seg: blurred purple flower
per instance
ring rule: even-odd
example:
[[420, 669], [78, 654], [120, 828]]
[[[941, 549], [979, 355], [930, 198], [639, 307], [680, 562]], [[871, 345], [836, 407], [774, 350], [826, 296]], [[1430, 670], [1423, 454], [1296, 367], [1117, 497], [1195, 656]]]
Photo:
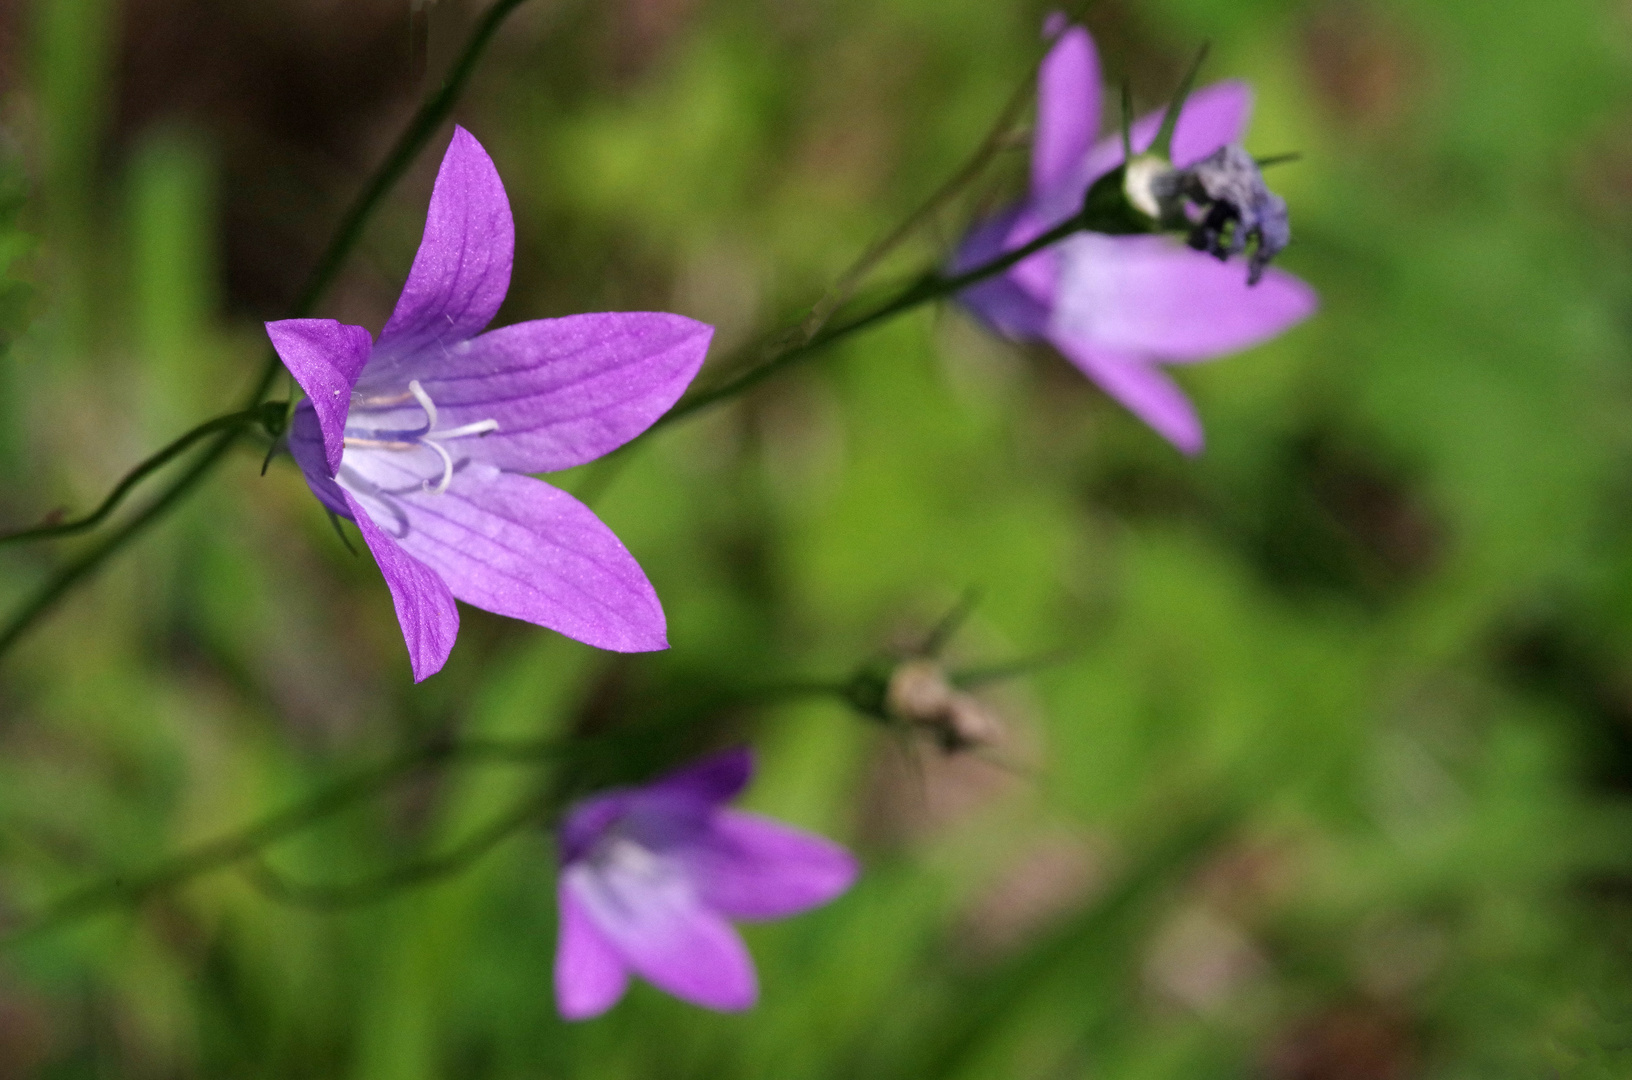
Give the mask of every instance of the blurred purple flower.
[[273, 346], [306, 395], [294, 413], [289, 446], [314, 494], [330, 511], [355, 522], [388, 583], [418, 682], [442, 668], [458, 632], [457, 600], [538, 624], [600, 648], [628, 652], [666, 648], [666, 623], [658, 598], [642, 570], [616, 536], [580, 501], [526, 473], [554, 471], [597, 459], [647, 428], [677, 400], [704, 360], [713, 328], [678, 315], [655, 313], [589, 314], [519, 323], [482, 334], [508, 291], [514, 251], [514, 227], [508, 200], [492, 161], [473, 136], [457, 127], [437, 177], [421, 244], [393, 314], [376, 342], [366, 329], [326, 319], [295, 319], [267, 323]]
[[[1202, 427], [1188, 399], [1159, 366], [1211, 360], [1269, 339], [1310, 315], [1318, 304], [1314, 291], [1291, 275], [1271, 268], [1251, 287], [1240, 269], [1162, 236], [1115, 236], [1080, 233], [961, 293], [960, 299], [996, 332], [1018, 341], [1047, 340], [1106, 392], [1186, 453], [1198, 453], [1203, 443]], [[1100, 72], [1094, 45], [1086, 30], [1052, 20], [1050, 31], [1062, 31], [1041, 68], [1029, 198], [975, 227], [954, 257], [954, 272], [971, 269], [1025, 243], [1079, 212], [1089, 185], [1124, 161], [1119, 134], [1096, 141], [1101, 105]], [[1172, 163], [1188, 169], [1243, 136], [1252, 96], [1243, 82], [1223, 82], [1198, 90], [1186, 100], [1173, 135]], [[1160, 127], [1161, 114], [1151, 114], [1131, 126], [1134, 154], [1149, 149]]]
[[762, 920], [786, 917], [835, 898], [851, 885], [858, 870], [853, 858], [842, 846], [764, 818], [721, 806], [745, 787], [754, 768], [750, 751], [740, 748], [709, 757], [639, 788], [614, 789], [574, 805], [560, 830], [559, 943], [554, 970], [559, 1013], [571, 1020], [601, 1015], [624, 994], [631, 972], [682, 999], [717, 1011], [749, 1009], [757, 1000], [757, 981], [750, 955], [727, 919]]

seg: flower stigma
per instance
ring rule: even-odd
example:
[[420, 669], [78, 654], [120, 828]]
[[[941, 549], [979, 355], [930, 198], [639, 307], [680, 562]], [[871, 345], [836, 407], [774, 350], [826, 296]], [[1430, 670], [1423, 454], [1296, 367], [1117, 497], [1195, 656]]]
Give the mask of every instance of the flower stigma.
[[369, 431], [365, 434], [353, 435], [348, 432], [344, 438], [345, 447], [408, 451], [426, 446], [439, 456], [442, 466], [440, 477], [434, 485], [430, 479], [422, 481], [423, 490], [435, 494], [444, 494], [451, 483], [455, 467], [453, 457], [442, 442], [461, 438], [484, 436], [499, 429], [498, 421], [491, 418], [437, 431], [439, 415], [436, 404], [416, 378], [409, 381], [406, 393], [388, 396], [357, 397], [353, 404], [364, 409], [387, 409], [414, 401], [423, 410], [426, 420], [423, 428], [410, 431]]

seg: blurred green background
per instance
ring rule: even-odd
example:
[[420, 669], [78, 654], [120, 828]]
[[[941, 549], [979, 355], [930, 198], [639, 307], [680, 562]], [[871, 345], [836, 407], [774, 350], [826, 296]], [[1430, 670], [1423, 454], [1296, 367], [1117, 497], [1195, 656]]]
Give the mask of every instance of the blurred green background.
[[[0, 664], [0, 920], [15, 924], [76, 885], [140, 870], [429, 738], [634, 734], [628, 757], [431, 769], [267, 852], [267, 865], [302, 882], [353, 884], [458, 846], [542, 785], [563, 793], [743, 738], [762, 756], [749, 804], [853, 844], [867, 865], [861, 884], [828, 909], [748, 932], [765, 993], [751, 1014], [713, 1016], [639, 985], [603, 1020], [565, 1026], [552, 1008], [553, 850], [542, 824], [517, 832], [458, 871], [333, 911], [290, 902], [248, 861], [0, 951], [0, 1077], [1179, 1078], [1306, 1080], [1632, 1076], [1632, 7], [1607, 0], [1100, 0], [1086, 11], [1110, 78], [1156, 106], [1202, 39], [1215, 45], [1207, 76], [1249, 78], [1259, 94], [1248, 149], [1305, 155], [1270, 178], [1291, 204], [1296, 241], [1283, 263], [1322, 292], [1322, 314], [1266, 348], [1180, 373], [1209, 430], [1205, 456], [1186, 461], [1050, 353], [998, 343], [951, 307], [901, 318], [646, 444], [615, 472], [569, 474], [650, 573], [670, 617], [670, 653], [621, 658], [469, 609], [448, 669], [416, 688], [378, 570], [344, 550], [286, 458], [259, 479], [261, 448], [241, 448], [200, 494], [76, 593]], [[130, 465], [190, 425], [234, 407], [337, 218], [466, 37], [478, 4], [398, 0], [6, 0], [0, 27], [0, 527], [89, 508]], [[798, 318], [857, 254], [908, 214], [973, 150], [1037, 60], [1044, 3], [986, 0], [530, 0], [504, 27], [455, 114], [493, 153], [518, 218], [516, 279], [498, 323], [607, 308], [673, 310], [716, 324], [718, 357]], [[950, 648], [962, 666], [1063, 652], [1065, 659], [981, 691], [1008, 733], [991, 757], [948, 756], [827, 699], [753, 705], [743, 695], [779, 678], [835, 678], [925, 632], [971, 587], [982, 597]], [[445, 130], [384, 206], [318, 313], [379, 328], [412, 260]], [[1025, 150], [1011, 149], [878, 280], [941, 260], [968, 220], [1019, 190]], [[0, 610], [10, 610], [80, 543], [0, 548]]]

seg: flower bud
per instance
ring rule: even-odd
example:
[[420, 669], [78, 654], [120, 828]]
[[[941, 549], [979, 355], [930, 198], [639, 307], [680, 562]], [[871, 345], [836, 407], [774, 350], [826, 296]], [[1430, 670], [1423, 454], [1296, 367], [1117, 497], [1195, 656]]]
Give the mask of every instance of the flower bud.
[[956, 690], [938, 664], [929, 660], [912, 660], [899, 665], [890, 676], [885, 698], [885, 707], [890, 716], [930, 735], [945, 753], [951, 754], [992, 745], [1002, 738], [1003, 728], [997, 717], [972, 695]]

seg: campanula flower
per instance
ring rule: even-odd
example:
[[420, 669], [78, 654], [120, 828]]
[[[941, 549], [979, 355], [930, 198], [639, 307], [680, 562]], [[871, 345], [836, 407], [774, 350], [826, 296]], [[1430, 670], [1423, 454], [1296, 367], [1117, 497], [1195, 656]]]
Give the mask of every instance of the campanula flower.
[[652, 585], [623, 544], [589, 509], [568, 494], [526, 474], [563, 469], [598, 458], [645, 430], [674, 403], [701, 367], [712, 328], [671, 313], [603, 313], [519, 323], [483, 333], [509, 289], [515, 233], [509, 203], [493, 162], [472, 135], [457, 127], [435, 182], [422, 241], [395, 309], [376, 341], [366, 329], [327, 319], [293, 319], [266, 324], [277, 353], [306, 394], [293, 415], [288, 445], [315, 496], [333, 513], [355, 522], [389, 586], [417, 682], [441, 669], [458, 634], [456, 599], [496, 613], [536, 623], [600, 648], [629, 652], [666, 648], [666, 620]]
[[[1200, 214], [1189, 226], [1193, 249], [1162, 235], [1111, 235], [1082, 231], [960, 294], [961, 301], [997, 332], [1016, 341], [1048, 341], [1101, 388], [1187, 454], [1200, 452], [1204, 436], [1194, 408], [1160, 365], [1207, 361], [1267, 340], [1312, 314], [1318, 301], [1312, 289], [1293, 276], [1263, 265], [1287, 240], [1284, 203], [1263, 188], [1255, 166], [1244, 172], [1238, 146], [1250, 112], [1251, 92], [1243, 82], [1221, 82], [1186, 97], [1172, 133], [1170, 161], [1148, 153], [1163, 123], [1160, 113], [1131, 124], [1132, 160], [1125, 185], [1132, 196], [1139, 181], [1153, 186], [1146, 214], [1165, 217], [1168, 199], [1186, 199]], [[974, 227], [956, 253], [953, 270], [966, 271], [1010, 251], [1081, 212], [1090, 186], [1125, 163], [1120, 134], [1096, 140], [1101, 107], [1100, 71], [1094, 44], [1084, 28], [1064, 27], [1041, 67], [1029, 192], [1024, 202]], [[1249, 236], [1257, 242], [1247, 273], [1219, 258], [1243, 251]], [[1138, 165], [1150, 165], [1149, 176], [1138, 176]]]
[[854, 858], [839, 845], [765, 818], [722, 806], [744, 789], [754, 769], [751, 753], [741, 748], [711, 756], [641, 787], [614, 789], [573, 805], [559, 830], [559, 943], [554, 967], [558, 1011], [569, 1020], [601, 1015], [622, 997], [632, 972], [678, 998], [715, 1010], [734, 1011], [750, 1008], [757, 999], [757, 980], [751, 957], [728, 920], [765, 920], [785, 917], [824, 903], [845, 892], [858, 874]]

